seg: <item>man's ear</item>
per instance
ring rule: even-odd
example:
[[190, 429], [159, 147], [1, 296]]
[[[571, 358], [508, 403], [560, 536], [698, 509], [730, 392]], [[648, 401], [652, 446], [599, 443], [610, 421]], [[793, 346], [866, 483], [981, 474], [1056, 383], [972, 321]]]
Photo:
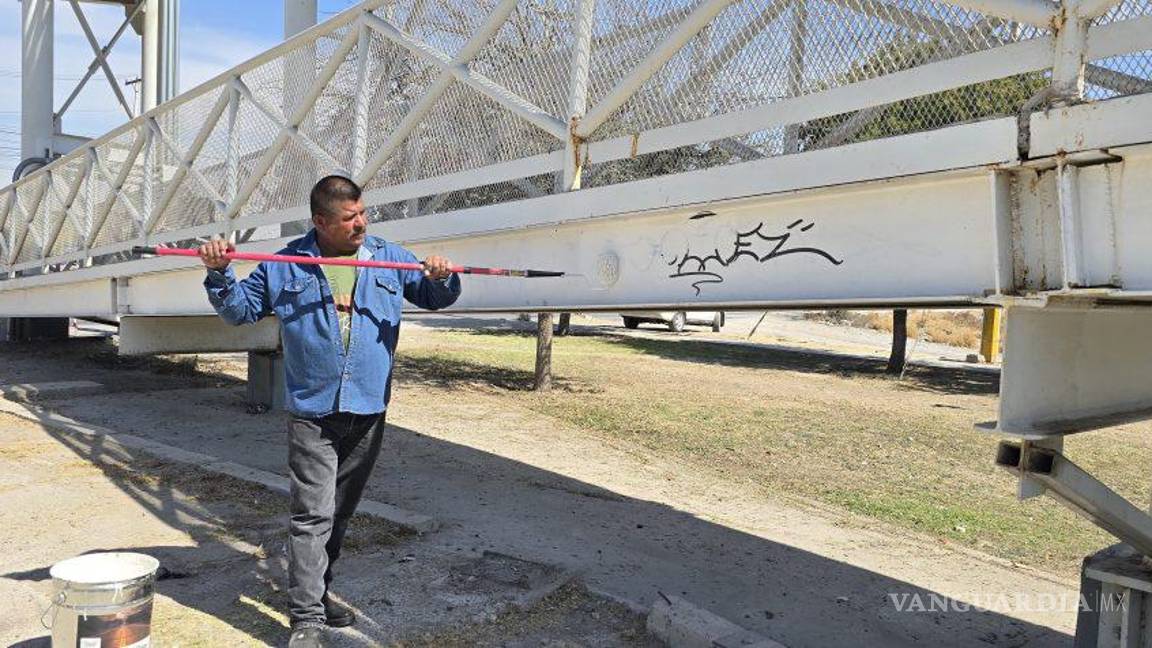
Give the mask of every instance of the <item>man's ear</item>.
[[319, 228], [323, 227], [326, 223], [326, 219], [322, 215], [316, 214], [312, 214], [312, 222], [315, 227]]

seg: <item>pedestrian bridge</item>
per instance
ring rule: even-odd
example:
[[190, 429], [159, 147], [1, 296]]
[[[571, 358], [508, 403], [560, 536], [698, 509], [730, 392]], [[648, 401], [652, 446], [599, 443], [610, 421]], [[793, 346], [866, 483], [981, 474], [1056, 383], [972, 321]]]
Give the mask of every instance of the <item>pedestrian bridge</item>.
[[990, 427], [1017, 440], [1002, 447], [1000, 463], [1019, 473], [1022, 496], [1051, 492], [1146, 554], [1152, 556], [1152, 519], [1076, 469], [1060, 452], [1065, 434], [1152, 417], [1152, 87], [1152, 0], [584, 0], [371, 2], [362, 3], [98, 138], [0, 191], [0, 317], [118, 316], [156, 349], [180, 347], [183, 336], [157, 332], [209, 326], [211, 310], [201, 288], [202, 270], [184, 258], [132, 258], [133, 245], [191, 246], [209, 236], [231, 237], [242, 250], [275, 251], [307, 220], [307, 190], [321, 174], [344, 173], [365, 186], [373, 233], [461, 263], [564, 271], [565, 277], [527, 280], [470, 276], [458, 310], [531, 311], [637, 309], [1003, 306], [1008, 312], [1000, 421]]

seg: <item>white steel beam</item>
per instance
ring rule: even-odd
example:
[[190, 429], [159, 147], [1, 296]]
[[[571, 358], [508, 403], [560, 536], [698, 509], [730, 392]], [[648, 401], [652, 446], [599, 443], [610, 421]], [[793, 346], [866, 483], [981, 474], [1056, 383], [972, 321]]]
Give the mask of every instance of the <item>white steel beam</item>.
[[598, 128], [618, 109], [639, 90], [641, 86], [703, 29], [719, 14], [730, 6], [734, 0], [705, 0], [667, 37], [611, 90], [600, 102], [590, 109], [582, 120], [576, 131], [580, 137], [587, 138]]
[[5, 317], [47, 317], [62, 312], [92, 316], [112, 316], [116, 314], [114, 280], [107, 278], [88, 281], [79, 281], [55, 286], [49, 291], [34, 289], [0, 291], [0, 313], [4, 313]]
[[[443, 71], [427, 90], [419, 102], [410, 108], [406, 115], [380, 146], [354, 179], [361, 186], [365, 185], [403, 143], [448, 89], [455, 77], [451, 72]], [[517, 0], [501, 0], [482, 25], [461, 48], [452, 60], [453, 65], [465, 65], [475, 58], [479, 53], [497, 33], [517, 6]]]
[[566, 124], [544, 110], [485, 76], [470, 69], [467, 63], [456, 62], [452, 58], [405, 33], [393, 25], [372, 14], [366, 14], [364, 18], [365, 24], [380, 33], [391, 41], [450, 74], [459, 81], [488, 97], [517, 116], [558, 139], [563, 140], [567, 138], [567, 128]]
[[1152, 310], [1076, 309], [1009, 307], [1006, 313], [1007, 340], [1004, 359], [998, 422], [983, 426], [1001, 433], [1026, 439], [1039, 439], [1122, 424], [1152, 416], [1152, 392], [1148, 387], [1152, 382]]
[[[1074, 13], [1066, 13], [1061, 16], [1056, 34], [1052, 70], [1052, 88], [1058, 103], [1077, 103], [1083, 100], [1085, 85], [1085, 69], [1087, 62], [1086, 56], [1089, 21], [1081, 18]], [[1065, 0], [1071, 3], [1075, 0]]]
[[1119, 4], [1121, 0], [1080, 0], [1077, 10], [1078, 15], [1085, 19], [1091, 19], [1102, 15], [1106, 13], [1115, 6]]
[[1152, 112], [1152, 93], [1058, 108], [1045, 112], [1034, 113], [1031, 117], [1030, 136], [1030, 153], [1031, 157], [1044, 157], [1072, 151], [1110, 148], [1136, 142], [1152, 141], [1148, 117]]
[[1073, 288], [1086, 286], [1083, 252], [1083, 241], [1081, 226], [1079, 174], [1079, 167], [1062, 163], [1056, 168], [1059, 217], [1059, 233], [1061, 245], [1061, 263], [1064, 288]]
[[1025, 23], [1044, 28], [1052, 28], [1060, 6], [1048, 0], [943, 0], [950, 4], [989, 15]]
[[[153, 355], [161, 353], [191, 353], [243, 351], [277, 351], [280, 346], [279, 322], [272, 316], [250, 326], [231, 326], [214, 314], [210, 316], [178, 316], [174, 317], [125, 315], [119, 319], [118, 351], [119, 355]], [[129, 283], [129, 293], [136, 287]]]
[[353, 151], [351, 172], [353, 176], [358, 173], [364, 165], [368, 140], [368, 116], [369, 100], [372, 94], [369, 84], [368, 72], [371, 53], [372, 33], [363, 22], [359, 26], [359, 32], [357, 50], [357, 68], [356, 93], [354, 98], [352, 144]]
[[238, 190], [239, 160], [239, 153], [238, 149], [239, 143], [236, 127], [239, 111], [240, 94], [233, 87], [228, 87], [223, 90], [228, 97], [227, 137], [225, 159], [225, 195], [229, 205], [235, 202]]

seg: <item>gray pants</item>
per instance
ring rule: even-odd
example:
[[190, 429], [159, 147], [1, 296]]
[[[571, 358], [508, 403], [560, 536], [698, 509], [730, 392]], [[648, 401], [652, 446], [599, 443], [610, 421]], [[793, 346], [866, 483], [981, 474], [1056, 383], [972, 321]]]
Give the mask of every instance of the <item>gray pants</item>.
[[289, 466], [291, 490], [291, 505], [288, 580], [289, 618], [293, 627], [324, 624], [325, 615], [322, 599], [332, 579], [332, 566], [339, 557], [347, 525], [358, 504], [381, 447], [384, 427], [384, 414], [360, 415], [337, 413], [322, 418], [311, 419], [292, 416], [289, 421]]

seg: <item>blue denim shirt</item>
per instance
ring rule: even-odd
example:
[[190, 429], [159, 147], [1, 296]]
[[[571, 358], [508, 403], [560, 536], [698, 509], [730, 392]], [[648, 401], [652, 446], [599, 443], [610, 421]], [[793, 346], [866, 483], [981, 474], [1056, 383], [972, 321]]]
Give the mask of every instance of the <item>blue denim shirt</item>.
[[[204, 283], [211, 303], [224, 320], [235, 325], [253, 323], [273, 313], [280, 321], [286, 379], [286, 409], [299, 416], [313, 418], [337, 412], [373, 414], [386, 410], [390, 395], [393, 359], [398, 337], [404, 298], [420, 308], [435, 310], [452, 305], [461, 293], [460, 278], [454, 274], [445, 282], [428, 279], [421, 271], [359, 267], [355, 289], [350, 342], [345, 352], [330, 287], [319, 265], [267, 263], [259, 264], [245, 280], [238, 281], [231, 265], [223, 272], [210, 270]], [[359, 250], [358, 258], [388, 261], [419, 262], [414, 254], [400, 246], [369, 235]], [[288, 244], [281, 254], [320, 256], [314, 229], [305, 236]]]

